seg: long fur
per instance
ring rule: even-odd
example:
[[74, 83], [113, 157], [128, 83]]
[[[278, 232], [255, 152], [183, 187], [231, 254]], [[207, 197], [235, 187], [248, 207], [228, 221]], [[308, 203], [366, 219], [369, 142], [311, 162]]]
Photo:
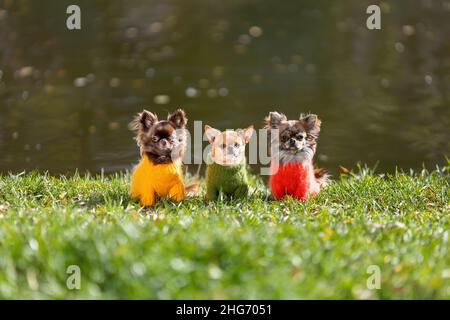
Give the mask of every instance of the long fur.
[[322, 187], [324, 187], [329, 184], [330, 175], [326, 169], [322, 168], [315, 168], [314, 171], [314, 175], [316, 179]]

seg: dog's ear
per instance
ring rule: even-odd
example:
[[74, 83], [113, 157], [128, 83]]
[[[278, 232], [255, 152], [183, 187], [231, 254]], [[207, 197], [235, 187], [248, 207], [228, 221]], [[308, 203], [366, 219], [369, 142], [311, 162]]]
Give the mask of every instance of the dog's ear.
[[320, 132], [321, 128], [321, 121], [316, 114], [309, 114], [304, 116], [302, 115], [299, 120], [303, 123], [306, 130], [312, 135], [317, 138]]
[[245, 143], [248, 143], [250, 139], [254, 132], [254, 128], [253, 125], [252, 125], [245, 129], [241, 129], [237, 130], [237, 132], [242, 139], [243, 139]]
[[211, 127], [207, 125], [205, 125], [205, 132], [208, 139], [211, 144], [215, 141], [216, 137], [222, 133], [218, 130]]
[[145, 132], [149, 130], [158, 120], [157, 116], [151, 112], [147, 111], [148, 110], [143, 110], [143, 112], [139, 113], [133, 120], [129, 125], [129, 127], [132, 131], [136, 132], [143, 131]]
[[282, 121], [287, 121], [287, 120], [286, 116], [282, 113], [276, 112], [270, 112], [268, 116], [265, 119], [265, 127], [268, 129], [274, 128], [278, 128]]
[[177, 109], [177, 110], [170, 114], [168, 116], [167, 120], [172, 123], [175, 128], [178, 129], [185, 128], [186, 125], [188, 120], [184, 111], [185, 110], [179, 109]]

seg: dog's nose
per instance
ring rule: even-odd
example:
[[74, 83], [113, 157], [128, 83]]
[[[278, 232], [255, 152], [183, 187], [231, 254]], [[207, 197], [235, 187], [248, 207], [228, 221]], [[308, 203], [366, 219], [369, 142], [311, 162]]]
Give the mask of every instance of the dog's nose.
[[234, 150], [232, 146], [227, 146], [227, 153], [229, 154], [233, 154], [234, 152]]
[[296, 140], [293, 138], [292, 138], [288, 141], [290, 142], [290, 146], [295, 146], [296, 144]]
[[161, 139], [160, 142], [161, 146], [163, 147], [167, 147], [168, 143], [169, 142], [165, 139]]

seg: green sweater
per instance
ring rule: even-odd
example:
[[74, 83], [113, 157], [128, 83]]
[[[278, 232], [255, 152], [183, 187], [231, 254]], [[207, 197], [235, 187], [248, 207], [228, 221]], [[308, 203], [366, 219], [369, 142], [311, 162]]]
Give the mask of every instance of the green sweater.
[[246, 164], [245, 157], [241, 164], [230, 166], [224, 166], [214, 163], [208, 164], [206, 171], [206, 183], [207, 189], [206, 196], [207, 200], [217, 200], [221, 192], [225, 197], [240, 198], [245, 198], [248, 194], [248, 184]]

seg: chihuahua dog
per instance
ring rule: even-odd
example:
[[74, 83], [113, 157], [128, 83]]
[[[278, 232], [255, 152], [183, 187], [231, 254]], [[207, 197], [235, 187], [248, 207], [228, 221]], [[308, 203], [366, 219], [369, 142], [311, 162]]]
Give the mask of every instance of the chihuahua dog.
[[222, 132], [206, 125], [205, 130], [206, 135], [211, 145], [211, 150], [209, 156], [209, 162], [206, 171], [206, 185], [207, 189], [206, 196], [207, 200], [216, 200], [221, 194], [227, 197], [238, 198], [245, 198], [248, 194], [248, 184], [245, 154], [245, 146], [249, 141], [253, 133], [253, 125], [243, 130], [239, 129], [235, 131], [229, 130]]
[[297, 199], [306, 200], [309, 196], [318, 194], [322, 186], [326, 184], [328, 177], [324, 169], [314, 169], [313, 164], [313, 160], [321, 127], [321, 120], [314, 114], [303, 115], [297, 120], [288, 120], [284, 114], [276, 112], [270, 112], [265, 119], [265, 128], [270, 130], [269, 133], [271, 148], [271, 172], [269, 184], [272, 194], [275, 199], [281, 199], [286, 195], [290, 195]]
[[179, 109], [168, 115], [167, 120], [163, 120], [159, 121], [157, 115], [145, 110], [137, 115], [134, 120], [130, 123], [130, 129], [137, 133], [135, 138], [140, 149], [141, 159], [138, 165], [134, 168], [131, 179], [131, 197], [139, 199], [141, 205], [146, 206], [154, 205], [156, 201], [156, 196], [169, 198], [178, 201], [184, 199], [185, 193], [182, 171], [182, 159], [186, 145], [186, 133], [185, 129], [187, 122], [187, 117], [183, 110]]

